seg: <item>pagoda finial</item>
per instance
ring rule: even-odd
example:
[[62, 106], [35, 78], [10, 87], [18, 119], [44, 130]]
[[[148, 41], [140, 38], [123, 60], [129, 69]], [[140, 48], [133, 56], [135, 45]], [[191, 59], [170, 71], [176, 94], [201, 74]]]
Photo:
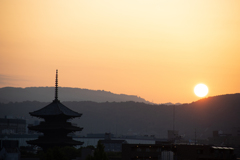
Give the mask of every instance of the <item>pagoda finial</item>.
[[56, 70], [56, 74], [55, 87], [55, 100], [58, 100], [58, 70]]

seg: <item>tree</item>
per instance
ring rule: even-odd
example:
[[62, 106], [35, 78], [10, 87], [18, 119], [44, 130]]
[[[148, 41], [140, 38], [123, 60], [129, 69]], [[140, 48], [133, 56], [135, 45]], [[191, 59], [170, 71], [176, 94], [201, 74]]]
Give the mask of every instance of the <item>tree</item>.
[[80, 150], [77, 149], [73, 147], [53, 147], [55, 148], [50, 148], [45, 152], [43, 152], [39, 153], [39, 156], [41, 160], [71, 160], [77, 157], [80, 157], [81, 155], [81, 154]]
[[108, 160], [108, 158], [106, 152], [104, 150], [104, 145], [99, 142], [101, 141], [98, 141], [97, 147], [94, 152], [94, 155], [93, 156], [89, 155], [86, 159], [87, 160]]

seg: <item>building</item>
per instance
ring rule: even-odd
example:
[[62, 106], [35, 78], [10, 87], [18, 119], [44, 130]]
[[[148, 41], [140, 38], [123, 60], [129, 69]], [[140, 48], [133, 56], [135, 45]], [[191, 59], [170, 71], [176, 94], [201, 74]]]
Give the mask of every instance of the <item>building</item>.
[[[173, 146], [171, 145], [152, 144], [123, 144], [122, 147], [122, 159], [127, 160], [148, 160], [146, 159], [153, 160], [163, 160], [163, 158], [167, 153], [168, 152], [172, 154], [174, 153], [171, 151]], [[164, 152], [164, 153], [161, 152], [165, 151]], [[165, 155], [162, 155], [163, 154]]]
[[19, 142], [15, 140], [1, 140], [0, 143], [1, 143], [0, 154], [0, 160], [19, 160], [20, 158], [21, 152], [20, 154], [19, 147]]
[[[106, 137], [106, 133], [91, 133], [87, 134], [87, 137], [90, 138], [101, 138], [105, 139]], [[115, 137], [114, 136], [111, 132], [110, 135], [111, 137]]]
[[235, 159], [234, 150], [233, 148], [229, 147], [219, 147], [208, 145], [185, 145], [165, 144], [123, 144], [122, 147], [122, 159], [127, 160], [175, 160], [173, 159], [182, 160], [217, 160], [215, 159], [222, 160], [231, 160]]
[[25, 134], [26, 132], [26, 120], [22, 119], [10, 119], [6, 117], [7, 118], [0, 118], [0, 134]]
[[213, 136], [208, 138], [209, 140], [209, 144], [220, 146], [230, 146], [240, 148], [240, 143], [239, 128], [234, 128], [232, 132], [233, 133], [225, 133], [222, 131], [213, 131]]
[[126, 143], [126, 141], [124, 140], [100, 140], [100, 143], [104, 145], [104, 151], [107, 152], [122, 152], [122, 144]]
[[30, 112], [30, 115], [33, 116], [44, 119], [45, 120], [39, 123], [41, 124], [34, 126], [29, 126], [29, 129], [43, 133], [43, 135], [41, 135], [35, 140], [30, 140], [26, 142], [31, 145], [36, 145], [40, 147], [44, 150], [56, 146], [62, 147], [67, 146], [74, 146], [81, 145], [84, 143], [79, 141], [73, 140], [71, 136], [68, 136], [68, 134], [78, 131], [82, 131], [80, 130], [84, 129], [76, 126], [74, 126], [67, 120], [71, 120], [72, 118], [81, 117], [82, 114], [80, 114], [71, 110], [62, 104], [58, 99], [58, 71], [56, 71], [56, 81], [55, 94], [55, 98], [52, 103], [41, 109], [33, 112]]
[[193, 160], [216, 160], [214, 159], [223, 160], [232, 160], [236, 158], [234, 153], [234, 149], [231, 147], [221, 147], [209, 145], [178, 145], [176, 151], [176, 156], [178, 160], [192, 159]]
[[107, 152], [122, 152], [122, 144], [127, 143], [125, 140], [113, 140], [111, 139], [112, 135], [111, 133], [105, 133], [105, 139], [103, 140], [99, 140], [102, 145], [103, 143], [104, 147], [104, 151]]

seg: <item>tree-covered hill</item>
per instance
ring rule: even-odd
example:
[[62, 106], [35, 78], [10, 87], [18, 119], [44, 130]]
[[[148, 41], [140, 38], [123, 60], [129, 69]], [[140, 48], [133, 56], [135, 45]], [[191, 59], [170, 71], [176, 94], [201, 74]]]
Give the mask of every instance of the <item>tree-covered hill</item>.
[[[201, 138], [206, 138], [212, 135], [212, 130], [218, 130], [229, 131], [234, 127], [239, 127], [240, 117], [239, 115], [240, 111], [240, 94], [234, 94], [230, 95], [224, 95], [206, 98], [200, 100], [189, 104], [175, 105], [155, 105], [137, 102], [104, 102], [100, 103], [96, 102], [86, 101], [77, 102], [73, 101], [61, 102], [66, 106], [73, 110], [83, 114], [81, 118], [73, 119], [73, 122], [84, 128], [81, 135], [88, 133], [98, 133], [111, 132], [114, 134], [124, 134], [155, 135], [158, 137], [166, 137], [167, 131], [173, 129], [173, 110], [175, 106], [175, 129], [179, 130], [179, 132], [187, 137], [194, 137], [195, 128], [196, 128], [198, 137]], [[27, 118], [29, 123], [37, 119], [33, 117], [30, 117], [29, 112], [34, 111], [46, 106], [49, 102], [25, 101], [26, 102], [4, 103], [0, 103], [0, 116], [10, 115], [16, 117], [23, 117]]]

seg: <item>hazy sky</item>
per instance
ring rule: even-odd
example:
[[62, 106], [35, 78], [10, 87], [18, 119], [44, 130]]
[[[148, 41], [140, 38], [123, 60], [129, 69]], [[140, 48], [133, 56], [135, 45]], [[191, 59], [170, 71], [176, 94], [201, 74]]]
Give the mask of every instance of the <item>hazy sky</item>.
[[120, 93], [139, 96], [155, 103], [173, 102], [188, 103], [198, 100], [193, 91], [195, 84], [204, 83], [209, 87], [209, 96], [236, 93], [240, 93], [240, 0], [234, 0], [40, 0], [0, 0], [0, 87], [10, 86], [17, 87], [50, 86], [54, 86], [55, 70], [59, 69], [59, 85], [63, 87], [74, 87], [110, 91], [114, 93]]

